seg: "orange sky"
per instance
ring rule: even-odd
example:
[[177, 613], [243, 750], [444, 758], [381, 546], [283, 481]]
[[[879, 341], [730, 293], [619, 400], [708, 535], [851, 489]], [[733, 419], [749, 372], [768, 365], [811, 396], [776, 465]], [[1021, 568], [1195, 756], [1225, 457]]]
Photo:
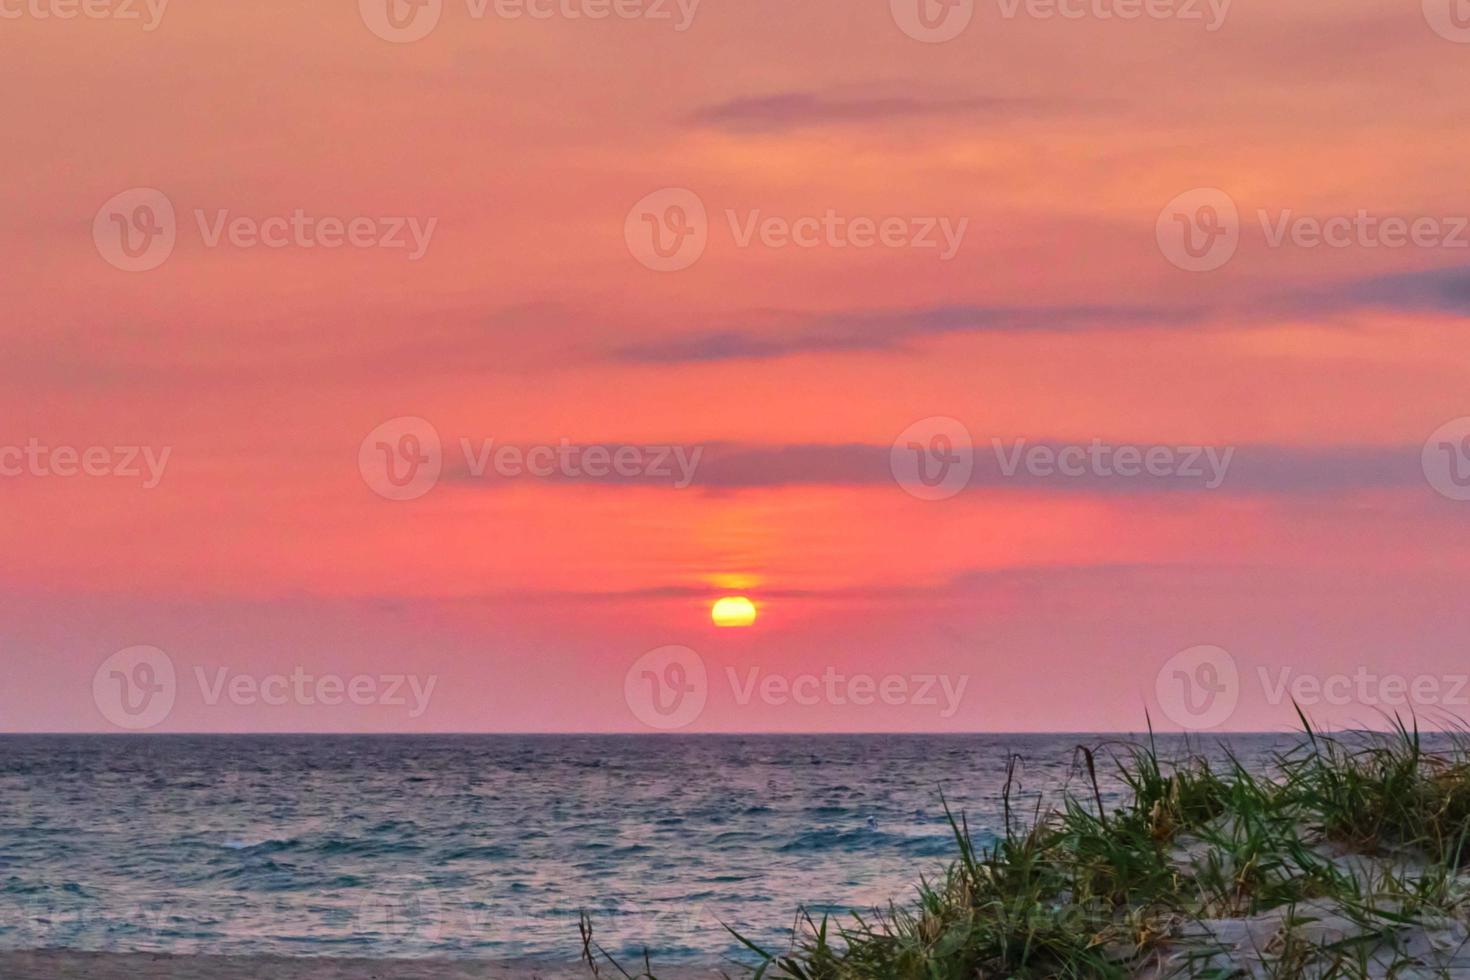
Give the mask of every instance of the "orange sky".
[[[157, 22], [36, 16], [49, 0], [5, 6], [0, 43], [11, 95], [4, 113], [0, 446], [168, 447], [162, 478], [0, 476], [5, 505], [0, 730], [110, 730], [91, 693], [98, 664], [134, 644], [166, 650], [190, 688], [158, 730], [643, 730], [623, 687], [633, 661], [667, 643], [692, 647], [710, 667], [708, 706], [686, 730], [1138, 729], [1157, 705], [1154, 680], [1171, 655], [1201, 643], [1228, 649], [1251, 681], [1226, 729], [1289, 725], [1292, 707], [1259, 698], [1258, 669], [1447, 676], [1463, 668], [1470, 505], [1436, 492], [1419, 461], [1431, 432], [1470, 413], [1470, 233], [1436, 245], [1273, 246], [1260, 216], [1397, 216], [1450, 230], [1466, 214], [1464, 103], [1470, 48], [1433, 28], [1435, 3], [1234, 1], [1217, 31], [1196, 20], [1099, 17], [1119, 4], [1088, 0], [1074, 20], [976, 1], [970, 25], [942, 44], [907, 37], [891, 4], [704, 0], [685, 16], [573, 19], [562, 13], [515, 20], [446, 0], [433, 31], [407, 44], [377, 37], [354, 2], [167, 5]], [[1230, 476], [1215, 490], [1159, 478], [1013, 479], [996, 472], [992, 442], [1233, 447]], [[702, 457], [689, 487], [585, 479], [469, 479], [459, 443], [681, 447]], [[375, 706], [204, 704], [192, 678], [223, 665], [233, 672], [414, 673], [439, 678], [432, 706], [418, 717]], [[967, 677], [963, 704], [947, 718], [922, 705], [738, 703], [725, 679], [756, 669], [788, 677], [827, 671]], [[210, 221], [297, 213], [434, 223], [421, 258], [408, 249], [210, 244]], [[740, 243], [755, 214], [790, 221], [814, 215], [966, 226], [957, 249]], [[916, 421], [957, 418], [973, 437], [977, 475], [953, 498], [917, 500], [889, 472], [890, 446]], [[1155, 234], [1161, 208], [1192, 188], [1221, 188], [1240, 210], [1239, 249], [1209, 273], [1176, 268]], [[365, 437], [401, 417], [428, 419], [441, 439], [444, 473], [423, 497], [384, 500], [358, 466]], [[122, 271], [93, 231], [105, 202], [134, 187], [160, 191], [176, 212], [174, 252], [150, 271]], [[626, 232], [635, 202], [668, 187], [690, 190], [707, 211], [702, 255], [679, 272], [645, 268]], [[729, 591], [749, 593], [762, 615], [750, 630], [714, 630], [708, 602]], [[1366, 720], [1371, 709], [1324, 705], [1328, 718]]]

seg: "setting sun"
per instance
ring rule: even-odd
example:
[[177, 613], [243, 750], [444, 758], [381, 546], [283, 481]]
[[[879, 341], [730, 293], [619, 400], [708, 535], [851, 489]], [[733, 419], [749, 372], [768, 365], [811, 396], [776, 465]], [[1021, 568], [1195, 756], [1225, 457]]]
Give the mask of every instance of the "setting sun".
[[748, 627], [756, 620], [756, 608], [750, 600], [743, 596], [722, 597], [714, 603], [711, 612], [712, 620], [717, 627]]

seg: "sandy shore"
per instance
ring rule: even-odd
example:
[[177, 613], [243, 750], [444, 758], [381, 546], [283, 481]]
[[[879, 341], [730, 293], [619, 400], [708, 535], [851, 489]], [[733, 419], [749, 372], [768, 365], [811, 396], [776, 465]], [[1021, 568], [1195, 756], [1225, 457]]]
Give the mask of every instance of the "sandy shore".
[[[487, 961], [300, 958], [269, 956], [182, 956], [142, 953], [98, 953], [55, 951], [0, 952], [0, 976], [8, 980], [588, 980], [592, 974], [581, 964], [556, 965]], [[704, 980], [721, 976], [718, 968], [686, 968], [658, 969], [659, 980]], [[602, 976], [617, 975], [611, 967], [605, 965]]]

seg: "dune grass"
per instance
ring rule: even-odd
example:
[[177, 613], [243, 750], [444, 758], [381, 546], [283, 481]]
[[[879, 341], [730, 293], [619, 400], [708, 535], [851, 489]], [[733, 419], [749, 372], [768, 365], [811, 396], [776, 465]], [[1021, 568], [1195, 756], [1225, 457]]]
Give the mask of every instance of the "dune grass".
[[[1301, 744], [1253, 771], [1228, 752], [1222, 765], [1196, 755], [1165, 762], [1151, 737], [1144, 745], [1113, 747], [1102, 760], [1092, 748], [1076, 750], [1085, 789], [1021, 820], [1013, 809], [1015, 759], [1007, 771], [1003, 826], [993, 846], [976, 848], [963, 816], [950, 816], [959, 856], [940, 878], [920, 881], [916, 901], [840, 920], [799, 915], [788, 950], [768, 950], [734, 933], [754, 956], [753, 977], [816, 980], [971, 980], [975, 978], [1350, 977], [1470, 976], [1470, 948], [1459, 960], [1470, 893], [1460, 871], [1470, 864], [1470, 753], [1460, 737], [1441, 753], [1426, 751], [1418, 728], [1397, 720], [1386, 735], [1331, 736], [1315, 731], [1304, 716]], [[1120, 803], [1107, 810], [1095, 775], [1099, 764], [1114, 766], [1127, 791]], [[595, 973], [599, 956], [623, 977], [657, 979], [646, 957], [641, 974], [630, 973], [598, 950], [584, 922], [584, 952]]]

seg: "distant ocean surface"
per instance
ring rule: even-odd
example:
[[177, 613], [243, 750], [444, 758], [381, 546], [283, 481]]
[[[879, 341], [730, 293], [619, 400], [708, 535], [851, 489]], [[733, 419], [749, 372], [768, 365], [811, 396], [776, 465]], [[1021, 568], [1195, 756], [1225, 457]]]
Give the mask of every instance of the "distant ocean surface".
[[[1068, 780], [1083, 789], [1071, 766], [1074, 746], [1120, 739], [1120, 735], [808, 736], [0, 736], [0, 947], [207, 953], [572, 960], [579, 953], [578, 912], [591, 914], [599, 941], [615, 954], [635, 955], [646, 945], [657, 962], [713, 961], [740, 951], [722, 921], [771, 946], [783, 947], [797, 909], [842, 912], [908, 900], [921, 874], [937, 874], [955, 854], [940, 792], [983, 844], [999, 826], [1006, 760], [1023, 756], [1020, 805], [1028, 814], [1039, 792], [1051, 799]], [[1230, 745], [1250, 761], [1295, 741], [1282, 736], [1230, 736]], [[1160, 744], [1177, 753], [1183, 740], [1165, 736]]]

